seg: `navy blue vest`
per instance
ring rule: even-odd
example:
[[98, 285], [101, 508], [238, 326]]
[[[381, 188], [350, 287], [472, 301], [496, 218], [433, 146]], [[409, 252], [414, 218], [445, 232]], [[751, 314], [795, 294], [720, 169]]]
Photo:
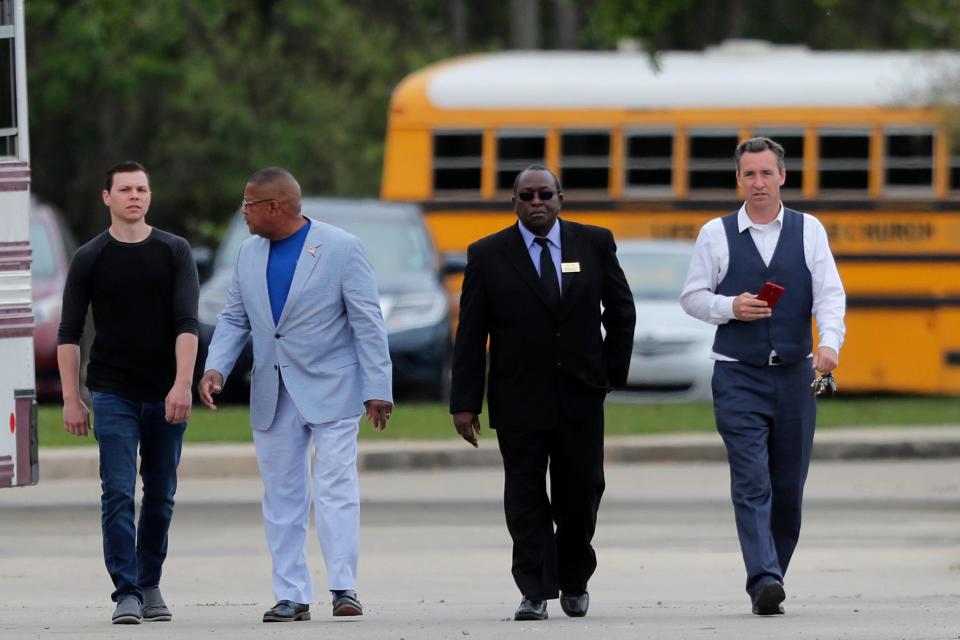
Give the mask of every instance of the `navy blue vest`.
[[737, 211], [721, 218], [726, 233], [730, 258], [727, 273], [718, 285], [716, 293], [725, 296], [737, 296], [744, 292], [758, 293], [767, 281], [780, 285], [784, 291], [770, 318], [747, 322], [734, 319], [717, 327], [713, 351], [753, 365], [767, 364], [771, 350], [775, 350], [782, 362], [786, 364], [797, 362], [807, 357], [812, 351], [812, 336], [811, 321], [813, 300], [811, 275], [805, 261], [803, 241], [803, 215], [785, 208], [781, 233], [769, 266], [765, 265], [748, 229], [739, 233]]

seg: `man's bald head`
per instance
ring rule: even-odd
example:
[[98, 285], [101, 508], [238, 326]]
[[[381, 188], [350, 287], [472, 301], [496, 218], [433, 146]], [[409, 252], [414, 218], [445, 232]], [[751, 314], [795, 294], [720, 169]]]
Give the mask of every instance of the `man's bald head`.
[[254, 186], [259, 191], [268, 195], [264, 197], [274, 197], [281, 202], [288, 201], [296, 203], [296, 213], [299, 214], [301, 195], [300, 185], [289, 171], [280, 167], [267, 167], [257, 171], [248, 179], [248, 184]]
[[286, 238], [304, 223], [301, 214], [302, 198], [300, 185], [290, 172], [280, 167], [267, 167], [256, 172], [250, 177], [244, 190], [244, 200], [249, 203], [244, 208], [244, 216], [251, 232], [273, 240]]

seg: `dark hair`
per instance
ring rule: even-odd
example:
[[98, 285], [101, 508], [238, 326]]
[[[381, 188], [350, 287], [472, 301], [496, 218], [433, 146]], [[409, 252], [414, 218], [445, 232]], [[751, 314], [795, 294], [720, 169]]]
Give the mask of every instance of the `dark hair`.
[[143, 172], [149, 179], [149, 175], [143, 165], [136, 161], [128, 160], [116, 164], [109, 169], [106, 175], [105, 184], [105, 190], [109, 192], [112, 190], [113, 180], [114, 175], [118, 173], [124, 173]]
[[519, 172], [515, 178], [513, 189], [513, 195], [517, 196], [519, 180], [524, 173], [531, 171], [543, 171], [548, 173], [552, 176], [555, 183], [555, 189], [558, 194], [563, 192], [562, 191], [559, 179], [552, 171], [545, 166], [540, 164], [531, 164]]
[[292, 174], [286, 169], [279, 167], [267, 167], [257, 171], [249, 178], [248, 182], [258, 186], [269, 184], [279, 179], [284, 178], [297, 182]]
[[767, 137], [755, 137], [744, 141], [737, 146], [734, 157], [737, 171], [738, 173], [740, 169], [740, 158], [745, 153], [757, 153], [769, 150], [773, 151], [777, 159], [778, 168], [782, 172], [785, 168], [784, 158], [785, 154], [784, 148], [778, 143]]

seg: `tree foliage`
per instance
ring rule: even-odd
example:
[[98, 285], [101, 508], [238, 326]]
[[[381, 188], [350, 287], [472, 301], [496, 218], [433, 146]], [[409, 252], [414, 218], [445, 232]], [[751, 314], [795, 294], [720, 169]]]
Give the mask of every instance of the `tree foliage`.
[[236, 208], [247, 176], [261, 166], [278, 165], [291, 169], [309, 194], [376, 195], [387, 106], [392, 86], [409, 71], [448, 54], [428, 2], [395, 3], [389, 20], [375, 19], [370, 3], [327, 0], [307, 3], [294, 0], [157, 0], [147, 3], [112, 0], [89, 2], [31, 0], [27, 5], [28, 66], [34, 190], [60, 207], [83, 238], [103, 227], [105, 220], [99, 192], [105, 170], [120, 159], [138, 159], [149, 168], [153, 191], [152, 222], [195, 237], [210, 231], [206, 221], [220, 222]]
[[595, 46], [613, 46], [620, 38], [638, 38], [651, 50], [673, 49], [698, 50], [729, 38], [749, 38], [765, 40], [780, 44], [804, 44], [816, 49], [874, 49], [953, 48], [960, 45], [960, 0], [728, 0], [722, 3], [711, 0], [593, 0], [584, 3], [589, 19], [588, 33]]
[[[89, 237], [106, 223], [99, 191], [107, 167], [123, 159], [138, 159], [150, 169], [154, 196], [150, 221], [203, 241], [235, 210], [247, 176], [262, 165], [282, 165], [299, 177], [307, 194], [374, 195], [378, 192], [388, 100], [392, 87], [411, 71], [454, 53], [507, 47], [521, 2], [492, 3], [479, 0], [160, 0], [29, 0], [26, 4], [29, 97], [34, 191], [63, 210], [81, 238]], [[514, 45], [557, 47], [569, 42], [572, 24], [580, 47], [611, 48], [623, 37], [639, 39], [648, 50], [699, 49], [731, 37], [759, 38], [783, 44], [806, 44], [815, 48], [927, 48], [960, 46], [960, 0], [526, 0], [540, 5], [528, 44], [522, 31], [514, 34]]]

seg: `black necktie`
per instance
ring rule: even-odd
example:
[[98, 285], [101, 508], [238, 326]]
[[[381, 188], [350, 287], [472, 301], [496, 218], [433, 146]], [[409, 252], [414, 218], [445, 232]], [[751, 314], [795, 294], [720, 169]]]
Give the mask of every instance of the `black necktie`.
[[546, 238], [538, 237], [534, 240], [541, 246], [540, 261], [540, 278], [547, 294], [548, 299], [555, 305], [559, 303], [561, 295], [555, 267], [549, 247], [549, 243]]

